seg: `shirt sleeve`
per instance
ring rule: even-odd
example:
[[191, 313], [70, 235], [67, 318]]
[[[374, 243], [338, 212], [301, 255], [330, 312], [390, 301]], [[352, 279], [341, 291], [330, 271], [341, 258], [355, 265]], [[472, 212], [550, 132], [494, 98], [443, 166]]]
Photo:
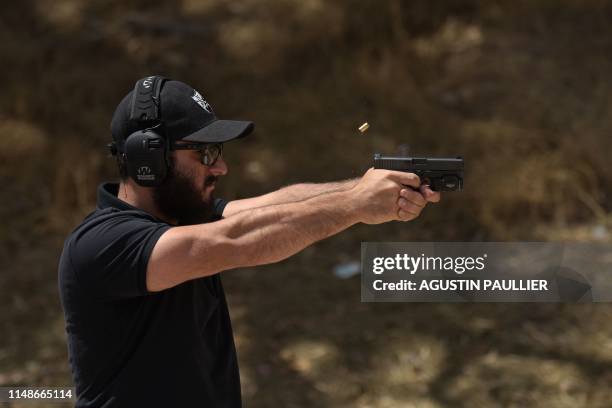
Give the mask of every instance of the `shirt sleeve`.
[[117, 215], [110, 217], [75, 234], [70, 246], [70, 254], [78, 284], [94, 296], [101, 298], [126, 298], [146, 295], [150, 293], [146, 288], [146, 270], [151, 253], [161, 235], [171, 227], [167, 224], [140, 218]]

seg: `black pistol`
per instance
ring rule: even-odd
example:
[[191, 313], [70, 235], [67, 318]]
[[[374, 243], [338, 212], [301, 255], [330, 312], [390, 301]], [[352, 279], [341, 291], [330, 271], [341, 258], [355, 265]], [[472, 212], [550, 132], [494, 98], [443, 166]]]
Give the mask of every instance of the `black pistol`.
[[376, 153], [374, 156], [374, 168], [408, 172], [418, 175], [422, 182], [429, 184], [433, 191], [461, 191], [463, 188], [464, 166], [464, 161], [463, 157], [449, 158], [411, 157], [394, 157], [386, 156]]

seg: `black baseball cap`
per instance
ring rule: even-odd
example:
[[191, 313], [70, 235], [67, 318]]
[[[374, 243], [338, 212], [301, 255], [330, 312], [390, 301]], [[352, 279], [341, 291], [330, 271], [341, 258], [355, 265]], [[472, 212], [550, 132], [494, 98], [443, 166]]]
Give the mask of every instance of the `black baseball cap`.
[[[178, 140], [206, 143], [221, 143], [245, 136], [252, 132], [254, 128], [254, 123], [250, 121], [232, 120], [222, 120], [217, 118], [210, 104], [203, 98], [201, 94], [190, 86], [182, 82], [174, 80], [167, 80], [163, 83], [159, 99], [159, 117], [164, 130], [159, 133], [167, 137], [171, 143]], [[113, 139], [119, 149], [122, 150], [123, 144], [131, 133], [151, 127], [141, 122], [130, 119], [131, 105], [134, 89], [124, 97], [115, 110], [111, 123], [111, 131]]]

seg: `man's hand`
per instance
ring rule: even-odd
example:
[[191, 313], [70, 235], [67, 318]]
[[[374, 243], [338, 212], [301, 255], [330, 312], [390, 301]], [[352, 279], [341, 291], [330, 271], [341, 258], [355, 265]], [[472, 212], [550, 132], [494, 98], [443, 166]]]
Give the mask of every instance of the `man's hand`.
[[354, 188], [350, 190], [354, 195], [361, 217], [361, 222], [368, 224], [378, 224], [394, 220], [409, 221], [417, 217], [428, 202], [439, 202], [440, 194], [431, 190], [428, 185], [422, 185], [418, 176], [414, 174], [396, 171], [369, 169]]

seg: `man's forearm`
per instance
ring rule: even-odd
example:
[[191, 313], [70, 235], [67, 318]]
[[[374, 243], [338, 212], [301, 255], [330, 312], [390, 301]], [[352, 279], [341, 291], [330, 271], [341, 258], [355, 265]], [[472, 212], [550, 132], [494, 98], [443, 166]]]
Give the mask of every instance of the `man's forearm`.
[[271, 201], [276, 201], [277, 204], [300, 201], [304, 200], [323, 194], [340, 191], [346, 191], [356, 185], [359, 179], [350, 179], [336, 182], [316, 183], [303, 183], [287, 186], [269, 194]]
[[266, 206], [284, 204], [306, 200], [320, 195], [329, 193], [349, 190], [356, 185], [359, 179], [350, 179], [342, 181], [323, 183], [302, 183], [288, 186], [267, 194], [257, 197], [246, 199], [231, 201], [226, 207], [223, 214], [226, 218], [236, 214], [242, 211]]

